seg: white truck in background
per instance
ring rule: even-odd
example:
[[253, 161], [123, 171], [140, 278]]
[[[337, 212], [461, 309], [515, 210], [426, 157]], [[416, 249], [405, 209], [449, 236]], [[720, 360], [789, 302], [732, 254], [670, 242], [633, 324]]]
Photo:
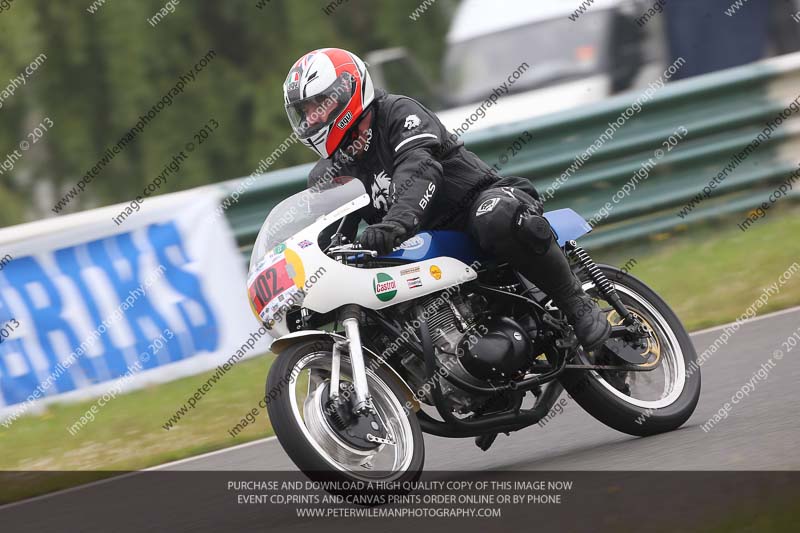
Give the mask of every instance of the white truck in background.
[[[405, 48], [384, 49], [368, 54], [367, 61], [376, 84], [391, 92], [410, 95], [435, 110], [448, 129], [457, 129], [495, 89], [506, 83], [509, 90], [486, 112], [485, 116], [470, 126], [471, 131], [530, 118], [598, 101], [618, 92], [646, 85], [657, 78], [666, 63], [666, 51], [660, 17], [656, 17], [641, 28], [635, 22], [633, 0], [597, 0], [573, 21], [570, 17], [581, 3], [568, 0], [465, 0], [459, 4], [447, 35], [440, 88], [435, 89]], [[524, 64], [524, 73], [511, 84], [508, 78]]]
[[[671, 60], [667, 42], [665, 0], [462, 0], [457, 6], [446, 38], [440, 83], [434, 85], [404, 48], [385, 49], [368, 54], [366, 58], [376, 84], [390, 92], [410, 95], [434, 110], [450, 130], [459, 129], [471, 115], [470, 131], [518, 121], [592, 103], [625, 91], [640, 91], [659, 78]], [[763, 58], [800, 51], [800, 0], [777, 0], [769, 3], [768, 41]], [[525, 73], [475, 122], [473, 112], [524, 63]]]

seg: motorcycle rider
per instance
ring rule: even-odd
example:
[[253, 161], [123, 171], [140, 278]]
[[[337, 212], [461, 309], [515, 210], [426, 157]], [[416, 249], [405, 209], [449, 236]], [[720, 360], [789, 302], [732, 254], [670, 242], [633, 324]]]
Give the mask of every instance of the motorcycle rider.
[[388, 94], [374, 88], [364, 62], [351, 52], [335, 48], [324, 48], [307, 53], [292, 66], [284, 84], [284, 103], [293, 130], [301, 142], [322, 157], [309, 175], [309, 187], [343, 176], [354, 176], [361, 180], [372, 199], [370, 204], [347, 217], [342, 232], [354, 238], [361, 217], [369, 224], [357, 241], [364, 247], [384, 254], [422, 230], [446, 229], [467, 231], [482, 249], [498, 259], [510, 262], [524, 276], [547, 294], [568, 319], [585, 350], [597, 349], [610, 335], [610, 325], [594, 301], [582, 289], [543, 214], [543, 201], [528, 179], [516, 177], [502, 177], [466, 148], [456, 135], [450, 134], [435, 115], [421, 104], [406, 96]]

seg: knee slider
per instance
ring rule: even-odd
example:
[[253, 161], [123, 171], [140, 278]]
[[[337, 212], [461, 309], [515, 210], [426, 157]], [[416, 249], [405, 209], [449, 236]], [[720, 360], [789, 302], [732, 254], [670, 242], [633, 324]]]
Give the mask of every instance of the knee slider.
[[544, 217], [534, 214], [529, 208], [529, 206], [524, 205], [515, 213], [514, 220], [514, 231], [515, 235], [523, 244], [531, 246], [533, 251], [536, 255], [542, 255], [546, 253], [554, 240], [552, 229], [548, 221]]
[[480, 247], [493, 255], [507, 259], [509, 253], [518, 247], [517, 239], [513, 235], [513, 228], [514, 214], [518, 208], [519, 204], [515, 198], [492, 191], [488, 191], [475, 202], [478, 206], [472, 215], [471, 222], [473, 233], [476, 237]]

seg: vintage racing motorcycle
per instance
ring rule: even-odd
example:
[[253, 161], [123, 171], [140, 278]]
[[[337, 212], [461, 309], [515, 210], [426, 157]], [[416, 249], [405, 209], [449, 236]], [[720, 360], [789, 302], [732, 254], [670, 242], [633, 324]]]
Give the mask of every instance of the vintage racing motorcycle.
[[510, 266], [483, 256], [466, 234], [452, 231], [421, 232], [384, 257], [350, 243], [341, 232], [345, 216], [371, 201], [359, 179], [339, 177], [285, 199], [270, 212], [257, 237], [249, 266], [248, 289], [252, 309], [274, 338], [270, 350], [277, 355], [267, 377], [266, 396], [269, 417], [279, 441], [294, 463], [312, 479], [355, 481], [412, 482], [419, 478], [424, 462], [423, 432], [451, 438], [474, 437], [477, 445], [487, 451], [499, 433], [509, 433], [531, 426], [546, 416], [565, 389], [585, 411], [612, 428], [632, 435], [645, 436], [677, 429], [693, 414], [701, 389], [694, 348], [682, 324], [665, 302], [641, 281], [617, 268], [598, 264], [574, 241], [591, 230], [585, 220], [569, 208], [545, 213], [585, 289], [598, 303], [612, 325], [611, 339], [589, 355], [579, 345], [568, 322], [547, 296]]

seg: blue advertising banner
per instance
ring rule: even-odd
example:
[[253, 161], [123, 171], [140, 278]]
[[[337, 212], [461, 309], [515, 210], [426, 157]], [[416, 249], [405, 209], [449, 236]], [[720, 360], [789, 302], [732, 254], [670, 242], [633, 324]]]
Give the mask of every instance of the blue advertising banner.
[[[50, 220], [0, 232], [0, 319], [0, 415], [6, 425], [26, 412], [28, 407], [40, 400], [58, 397], [89, 397], [101, 393], [106, 385], [136, 369], [139, 384], [149, 381], [161, 381], [205, 370], [226, 359], [257, 324], [246, 303], [244, 266], [225, 218], [208, 216], [216, 207], [217, 195], [207, 191], [203, 193], [171, 195], [152, 199], [150, 208], [118, 227], [102, 214], [115, 208], [70, 216], [82, 218], [60, 230]], [[7, 243], [25, 232], [27, 238]]]

